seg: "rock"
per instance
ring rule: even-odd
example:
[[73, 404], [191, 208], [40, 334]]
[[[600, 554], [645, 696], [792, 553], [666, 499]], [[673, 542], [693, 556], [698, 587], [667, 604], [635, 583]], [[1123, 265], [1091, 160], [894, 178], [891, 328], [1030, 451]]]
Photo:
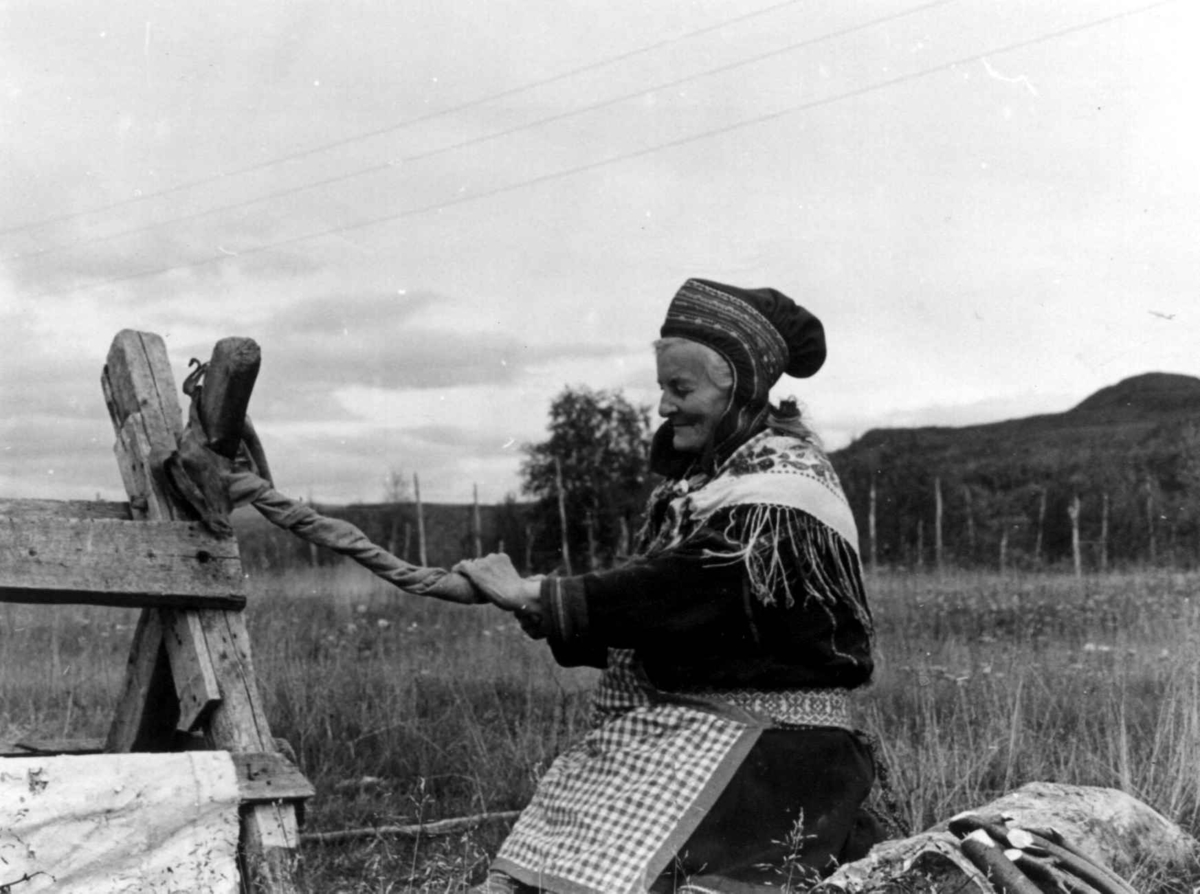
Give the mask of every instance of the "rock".
[[[1054, 830], [1095, 863], [1124, 877], [1137, 865], [1147, 862], [1164, 867], [1181, 866], [1197, 858], [1198, 843], [1179, 827], [1136, 798], [1114, 789], [1033, 782], [973, 811], [981, 815], [1001, 815], [1013, 826]], [[962, 853], [957, 838], [948, 831], [949, 819], [915, 836], [878, 844], [865, 858], [840, 868], [814, 890], [824, 894], [904, 891], [908, 894], [930, 894], [952, 890], [966, 894], [991, 894], [993, 887]]]

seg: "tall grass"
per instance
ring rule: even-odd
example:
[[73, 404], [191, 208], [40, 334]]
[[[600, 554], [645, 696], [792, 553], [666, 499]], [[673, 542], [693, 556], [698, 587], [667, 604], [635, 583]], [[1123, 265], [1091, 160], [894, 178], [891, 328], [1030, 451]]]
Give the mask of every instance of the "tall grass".
[[[1034, 779], [1125, 789], [1191, 830], [1200, 828], [1200, 640], [1200, 575], [1149, 572], [1074, 579], [1060, 575], [878, 574], [868, 582], [878, 628], [879, 664], [876, 681], [860, 698], [861, 724], [878, 736], [906, 824], [916, 830]], [[548, 761], [582, 731], [593, 671], [556, 669], [544, 644], [527, 641], [511, 618], [489, 607], [463, 607], [416, 599], [387, 588], [356, 567], [305, 570], [256, 580], [248, 613], [257, 671], [274, 734], [289, 739], [318, 794], [307, 806], [306, 829], [321, 830], [413, 822], [521, 807]], [[5, 606], [0, 611], [0, 738], [103, 735], [121, 679], [134, 615], [100, 609]], [[451, 838], [412, 841], [379, 838], [354, 845], [304, 847], [305, 882], [313, 892], [455, 891], [482, 872], [506, 828], [488, 826]], [[1142, 891], [1192, 891], [1200, 875], [1142, 866], [1134, 883]]]

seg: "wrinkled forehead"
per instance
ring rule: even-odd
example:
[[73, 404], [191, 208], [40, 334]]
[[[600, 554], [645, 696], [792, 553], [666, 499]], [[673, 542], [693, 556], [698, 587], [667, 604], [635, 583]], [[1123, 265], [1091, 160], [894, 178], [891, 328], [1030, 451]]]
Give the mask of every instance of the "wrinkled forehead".
[[719, 352], [706, 345], [683, 339], [674, 339], [669, 343], [661, 345], [656, 351], [657, 368], [659, 381], [664, 382], [674, 378], [686, 378], [696, 381], [709, 381], [716, 384], [713, 375], [714, 369], [728, 369], [728, 364]]

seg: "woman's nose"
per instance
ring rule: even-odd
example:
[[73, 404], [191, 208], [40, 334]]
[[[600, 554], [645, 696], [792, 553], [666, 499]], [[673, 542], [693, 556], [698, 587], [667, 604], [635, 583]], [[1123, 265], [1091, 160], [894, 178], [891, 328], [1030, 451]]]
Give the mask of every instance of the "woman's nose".
[[660, 398], [658, 409], [658, 414], [662, 417], [666, 418], [673, 414], [676, 409], [673, 401], [671, 401], [668, 395], [664, 393]]

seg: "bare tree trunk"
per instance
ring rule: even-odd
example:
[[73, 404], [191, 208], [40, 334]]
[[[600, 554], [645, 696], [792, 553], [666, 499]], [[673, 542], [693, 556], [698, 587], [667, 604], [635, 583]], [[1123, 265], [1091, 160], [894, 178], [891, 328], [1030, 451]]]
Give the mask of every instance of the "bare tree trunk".
[[1006, 525], [1002, 530], [999, 548], [999, 570], [1002, 575], [1007, 571], [1007, 551], [1009, 531]]
[[415, 505], [417, 525], [418, 551], [419, 565], [428, 566], [426, 547], [426, 541], [423, 510], [418, 474], [414, 472], [413, 476]]
[[868, 522], [870, 550], [869, 555], [870, 567], [873, 572], [878, 569], [877, 540], [877, 492], [875, 479], [872, 475], [870, 486], [869, 497], [869, 509]]
[[924, 526], [923, 519], [918, 520], [917, 536], [916, 560], [915, 565], [917, 569], [923, 569], [924, 565]]
[[1081, 503], [1079, 495], [1075, 494], [1068, 508], [1068, 513], [1071, 521], [1072, 537], [1072, 551], [1075, 577], [1082, 578], [1082, 568], [1081, 549], [1079, 529], [1079, 523]]
[[523, 570], [526, 575], [532, 573], [532, 561], [534, 537], [533, 536], [533, 526], [527, 522], [524, 527], [524, 535], [525, 539], [524, 546], [524, 566]]
[[399, 554], [402, 559], [409, 562], [409, 557], [411, 544], [412, 528], [411, 524], [407, 521], [404, 522], [404, 530], [403, 553]]
[[477, 558], [483, 555], [482, 548], [481, 521], [477, 483], [473, 487], [473, 501], [472, 524], [474, 556]]
[[935, 479], [934, 485], [935, 495], [935, 569], [940, 574], [943, 569], [943, 504], [941, 482], [940, 477]]
[[571, 563], [568, 539], [567, 519], [565, 505], [565, 498], [560, 458], [555, 457], [555, 471], [561, 534], [561, 550], [565, 571], [568, 577], [573, 574]]

